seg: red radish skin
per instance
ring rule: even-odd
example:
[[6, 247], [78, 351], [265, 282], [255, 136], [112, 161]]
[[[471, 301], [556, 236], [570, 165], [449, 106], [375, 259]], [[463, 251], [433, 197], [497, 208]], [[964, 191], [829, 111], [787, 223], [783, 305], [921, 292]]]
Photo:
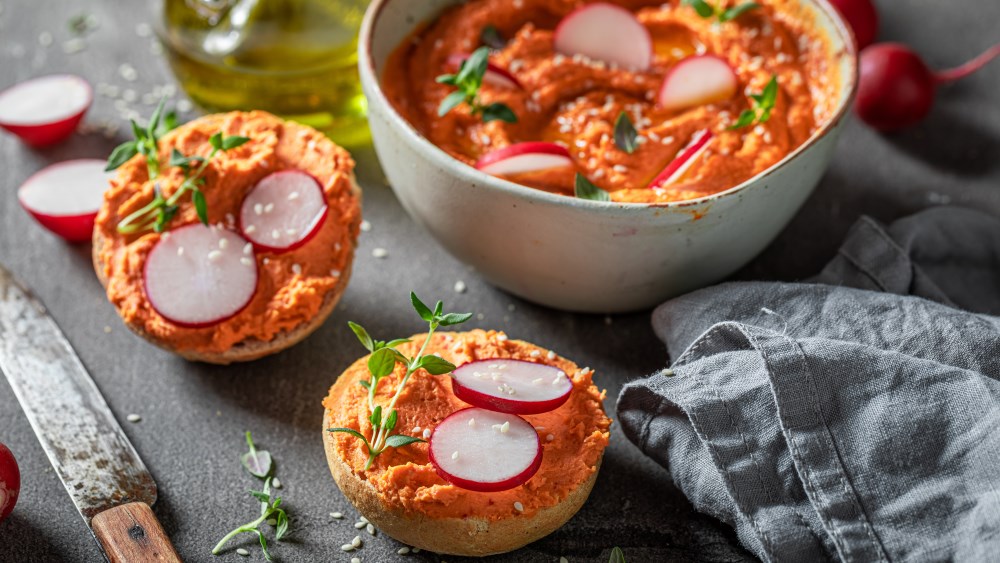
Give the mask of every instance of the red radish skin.
[[938, 85], [960, 79], [975, 72], [1000, 55], [1000, 45], [995, 46], [969, 62], [953, 69], [935, 72], [928, 67], [919, 55], [903, 44], [895, 43], [880, 43], [867, 48], [861, 53], [859, 87], [854, 111], [865, 123], [882, 132], [892, 132], [912, 126], [924, 119], [933, 107]]
[[537, 414], [552, 411], [567, 401], [573, 388], [572, 382], [562, 370], [548, 365], [525, 361], [499, 358], [474, 361], [463, 365], [454, 370], [451, 381], [453, 393], [460, 399], [474, 406], [499, 412], [515, 414]]
[[18, 499], [20, 487], [20, 474], [17, 462], [12, 453], [4, 444], [0, 443], [0, 523], [12, 512]]
[[22, 82], [0, 93], [0, 126], [17, 136], [27, 144], [37, 147], [45, 147], [59, 142], [69, 137], [75, 130], [93, 101], [93, 93], [89, 84], [82, 78], [72, 75], [49, 75]]
[[879, 15], [871, 0], [830, 0], [831, 4], [836, 8], [853, 32], [858, 50], [863, 49], [873, 43], [877, 36], [879, 24]]
[[650, 184], [650, 188], [661, 188], [671, 184], [682, 176], [708, 147], [714, 136], [712, 132], [708, 130], [702, 130], [695, 134], [688, 146], [681, 151], [678, 156], [659, 173]]
[[693, 55], [680, 61], [666, 74], [658, 95], [658, 102], [665, 110], [676, 111], [726, 100], [736, 94], [738, 87], [738, 78], [729, 63], [722, 58], [712, 55]]
[[307, 243], [320, 230], [328, 214], [328, 207], [325, 194], [319, 181], [309, 173], [299, 170], [286, 170], [270, 174], [257, 183], [242, 201], [239, 218], [240, 232], [260, 251], [282, 253], [296, 249]]
[[633, 14], [624, 8], [606, 3], [599, 2], [585, 5], [565, 16], [557, 26], [553, 36], [555, 50], [564, 55], [571, 56], [579, 54], [592, 59], [619, 66], [630, 70], [643, 71], [650, 69], [653, 58], [653, 43], [649, 32]]
[[171, 323], [184, 328], [202, 328], [220, 323], [238, 314], [250, 303], [256, 291], [258, 277], [257, 264], [252, 244], [235, 232], [199, 223], [193, 223], [164, 233], [147, 256], [143, 274], [144, 292], [153, 309]]
[[473, 407], [452, 413], [436, 426], [430, 438], [428, 452], [430, 461], [439, 475], [451, 484], [464, 489], [481, 492], [494, 492], [512, 489], [525, 483], [536, 473], [542, 462], [542, 448], [535, 428], [521, 417]]
[[478, 169], [491, 175], [505, 175], [539, 171], [563, 167], [573, 166], [574, 163], [568, 151], [564, 146], [553, 143], [543, 142], [522, 142], [489, 152], [481, 158], [474, 166]]
[[[486, 72], [483, 78], [483, 82], [501, 87], [515, 89], [523, 89], [522, 85], [516, 77], [506, 69], [492, 62], [488, 62]], [[459, 53], [449, 56], [448, 61], [448, 65], [456, 69], [471, 55]]]
[[103, 201], [103, 195], [115, 173], [105, 171], [106, 160], [81, 159], [62, 162], [51, 165], [34, 174], [18, 189], [18, 199], [23, 208], [48, 230], [70, 242], [83, 242], [91, 239], [96, 216]]

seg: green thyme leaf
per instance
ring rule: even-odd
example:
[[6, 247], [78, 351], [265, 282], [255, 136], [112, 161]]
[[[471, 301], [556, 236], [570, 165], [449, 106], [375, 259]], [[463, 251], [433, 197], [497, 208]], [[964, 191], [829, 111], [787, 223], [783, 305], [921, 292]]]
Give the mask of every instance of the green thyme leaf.
[[165, 96], [160, 99], [160, 100], [151, 117], [147, 126], [146, 131], [147, 137], [155, 140], [158, 138], [156, 134], [160, 125], [161, 116], [163, 112], [166, 100]]
[[384, 377], [392, 373], [395, 367], [396, 358], [392, 350], [385, 348], [381, 348], [372, 353], [368, 360], [368, 368], [373, 377], [377, 379]]
[[192, 201], [195, 207], [197, 215], [201, 223], [207, 226], [209, 223], [207, 212], [207, 204], [203, 192], [197, 189], [192, 189]]
[[748, 96], [751, 100], [752, 108], [742, 111], [736, 122], [726, 129], [734, 130], [749, 126], [755, 123], [763, 124], [769, 120], [776, 103], [779, 90], [777, 76], [773, 75], [771, 79], [762, 91], [758, 94], [751, 94]]
[[459, 105], [466, 101], [466, 94], [461, 91], [456, 91], [447, 95], [442, 101], [438, 108], [438, 115], [443, 116]]
[[133, 157], [138, 153], [137, 145], [135, 141], [127, 141], [117, 146], [109, 156], [107, 165], [104, 171], [110, 171], [115, 170]]
[[411, 303], [413, 307], [422, 320], [430, 322], [434, 319], [434, 315], [430, 308], [420, 300], [414, 292], [410, 292]]
[[625, 111], [622, 111], [616, 120], [614, 127], [614, 139], [615, 143], [620, 149], [628, 154], [632, 154], [638, 146], [637, 140], [638, 134], [634, 126]]
[[596, 201], [610, 201], [610, 194], [606, 191], [596, 186], [580, 173], [577, 173], [575, 179], [575, 195], [577, 198]]
[[734, 130], [749, 126], [756, 120], [756, 113], [752, 110], [749, 109], [742, 111], [735, 123], [727, 128], [729, 130]]
[[370, 390], [371, 387], [369, 382], [366, 380], [359, 380], [359, 384], [367, 390]]
[[489, 49], [486, 47], [480, 47], [473, 52], [468, 58], [463, 61], [457, 74], [456, 80], [459, 85], [465, 84], [478, 86], [481, 85], [482, 81], [488, 67], [489, 57]]
[[435, 81], [442, 84], [451, 85], [455, 85], [457, 81], [457, 75], [453, 74], [444, 74], [436, 77]]
[[747, 12], [762, 7], [757, 2], [747, 2], [725, 10], [719, 15], [719, 21], [723, 23], [736, 19]]
[[504, 48], [506, 44], [505, 41], [495, 26], [491, 25], [486, 25], [482, 30], [480, 34], [480, 40], [482, 44], [491, 48], [499, 50]]
[[398, 434], [390, 435], [386, 440], [386, 445], [390, 447], [397, 448], [405, 446], [413, 443], [426, 442], [423, 439], [415, 437]]
[[362, 344], [367, 350], [372, 351], [374, 350], [373, 340], [365, 329], [360, 325], [350, 321], [349, 320], [348, 325], [358, 338]]
[[611, 554], [610, 558], [609, 563], [626, 563], [626, 561], [623, 552], [618, 546], [612, 548]]
[[254, 530], [258, 537], [259, 537], [259, 541], [264, 555], [266, 560], [273, 561], [268, 551], [268, 547], [267, 542], [263, 533], [259, 530]]
[[440, 317], [438, 321], [441, 326], [451, 326], [463, 323], [467, 321], [472, 317], [472, 313], [465, 313], [461, 314], [457, 313], [449, 313]]
[[515, 113], [505, 104], [497, 102], [487, 105], [481, 109], [483, 123], [487, 123], [491, 121], [498, 120], [510, 123], [516, 123], [518, 119]]
[[385, 348], [395, 348], [398, 346], [412, 342], [410, 339], [395, 339], [385, 344]]
[[684, 4], [691, 6], [702, 18], [712, 18], [715, 14], [715, 8], [704, 0], [684, 0]]
[[227, 151], [241, 146], [251, 140], [247, 137], [239, 136], [230, 136], [222, 139], [221, 146], [221, 150]]
[[348, 428], [335, 427], [333, 428], [328, 428], [327, 431], [329, 432], [342, 433], [346, 433], [360, 439], [367, 445], [369, 444], [368, 440], [366, 437], [356, 430]]
[[388, 416], [385, 422], [385, 427], [388, 432], [394, 429], [397, 423], [398, 419], [398, 413], [396, 409], [393, 409]]
[[217, 150], [222, 150], [222, 140], [223, 136], [221, 132], [217, 132], [209, 138], [209, 142], [212, 147]]
[[286, 512], [281, 509], [276, 510], [275, 540], [281, 540], [285, 536], [289, 528], [289, 521]]
[[172, 110], [163, 115], [158, 126], [155, 131], [155, 137], [158, 139], [178, 126], [178, 119], [175, 111]]
[[382, 410], [381, 406], [376, 406], [369, 417], [369, 420], [373, 427], [377, 428], [381, 426], [382, 418], [381, 416]]
[[432, 375], [441, 375], [450, 373], [456, 369], [455, 365], [439, 356], [431, 354], [433, 355], [424, 356], [420, 358], [417, 367], [422, 368]]

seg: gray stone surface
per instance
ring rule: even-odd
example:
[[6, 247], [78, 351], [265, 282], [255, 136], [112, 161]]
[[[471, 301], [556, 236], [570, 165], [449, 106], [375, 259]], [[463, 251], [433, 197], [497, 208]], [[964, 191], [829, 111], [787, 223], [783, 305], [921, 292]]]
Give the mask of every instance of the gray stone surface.
[[[225, 532], [255, 517], [257, 506], [245, 492], [258, 484], [239, 467], [243, 430], [252, 430], [260, 446], [272, 452], [297, 532], [272, 552], [283, 561], [350, 561], [338, 547], [355, 536], [354, 512], [329, 477], [320, 439], [322, 397], [334, 378], [362, 352], [345, 325], [350, 318], [385, 336], [402, 336], [421, 329], [405, 302], [410, 288], [430, 299], [443, 298], [450, 307], [484, 314], [472, 327], [502, 328], [512, 336], [548, 346], [597, 370], [596, 381], [607, 389], [609, 410], [623, 382], [659, 368], [668, 358], [649, 328], [648, 313], [606, 317], [568, 314], [541, 308], [496, 290], [442, 250], [406, 216], [383, 179], [370, 150], [355, 150], [365, 194], [365, 215], [374, 227], [362, 236], [353, 281], [328, 323], [306, 342], [282, 354], [247, 365], [221, 368], [188, 363], [145, 343], [126, 330], [106, 300], [89, 264], [89, 246], [68, 246], [41, 229], [18, 206], [14, 191], [26, 177], [46, 164], [69, 158], [105, 156], [117, 141], [98, 135], [78, 136], [54, 149], [31, 151], [6, 134], [0, 139], [0, 261], [36, 291], [68, 336], [159, 484], [160, 498], [154, 509], [186, 561], [210, 561], [210, 549]], [[943, 90], [933, 115], [921, 126], [900, 136], [882, 137], [856, 123], [849, 124], [831, 169], [814, 196], [775, 243], [736, 278], [796, 280], [813, 274], [827, 261], [851, 223], [863, 212], [887, 221], [931, 205], [950, 204], [1000, 211], [1000, 63], [976, 76]], [[662, 469], [643, 457], [616, 428], [601, 476], [587, 505], [567, 526], [541, 541], [494, 561], [606, 561], [610, 546], [622, 545], [630, 561], [750, 561], [727, 528], [693, 510]], [[0, 0], [0, 88], [43, 73], [66, 71], [135, 90], [140, 95], [172, 80], [164, 63], [134, 30], [148, 15], [132, 3], [97, 1], [84, 6], [68, 0]], [[15, 513], [0, 525], [0, 562], [97, 561], [101, 555], [41, 450], [6, 382], [0, 384], [0, 438], [19, 458], [24, 483]], [[995, 40], [1000, 4], [992, 0], [883, 2], [882, 39], [908, 41], [940, 67], [975, 55]], [[399, 544], [385, 536], [369, 539], [357, 555], [364, 561], [441, 561], [432, 554], [397, 557]], [[101, 26], [86, 39], [86, 50], [67, 55], [62, 44], [71, 37], [65, 21], [81, 11], [96, 15]], [[87, 120], [93, 124], [117, 116], [110, 99], [99, 97]], [[241, 561], [234, 548], [248, 547], [251, 561], [264, 559], [249, 537], [236, 542], [219, 560]], [[123, 62], [138, 69], [138, 81], [127, 84], [117, 72]], [[47, 30], [55, 39], [50, 47], [41, 47], [38, 36]], [[388, 249], [388, 257], [378, 260], [371, 255], [376, 246]], [[452, 291], [458, 279], [469, 284], [466, 294]], [[141, 423], [123, 422], [130, 412], [142, 415]], [[345, 521], [330, 521], [331, 511], [344, 511]], [[133, 103], [145, 115], [151, 108]]]

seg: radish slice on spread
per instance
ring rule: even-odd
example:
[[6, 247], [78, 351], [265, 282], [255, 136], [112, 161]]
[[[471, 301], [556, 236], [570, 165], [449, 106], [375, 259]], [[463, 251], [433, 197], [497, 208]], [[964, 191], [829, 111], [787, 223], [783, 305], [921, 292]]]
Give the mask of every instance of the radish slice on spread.
[[241, 231], [258, 249], [271, 252], [286, 252], [299, 247], [307, 242], [318, 232], [326, 217], [328, 210], [325, 194], [318, 180], [302, 170], [286, 170], [270, 174], [257, 183], [243, 200], [239, 217]]
[[29, 80], [16, 85], [0, 93], [0, 126], [15, 134], [28, 144], [39, 147], [56, 143], [71, 135], [92, 103], [93, 97], [90, 85], [82, 78], [72, 75], [51, 75]]
[[537, 433], [530, 423], [515, 415], [500, 413], [478, 408], [468, 408], [453, 413], [436, 426], [431, 436], [428, 452], [430, 461], [440, 476], [452, 484], [465, 489], [482, 492], [494, 492], [514, 488], [528, 481], [538, 469], [542, 460], [542, 449]]
[[144, 289], [149, 302], [158, 313], [174, 324], [189, 328], [205, 327], [221, 322], [239, 313], [251, 300], [256, 290], [258, 273], [252, 245], [236, 232], [195, 223], [164, 233], [147, 256], [144, 271]]
[[[519, 80], [506, 69], [489, 61], [482, 81], [496, 86], [515, 89], [522, 89], [523, 87]], [[465, 61], [469, 56], [468, 54], [454, 54], [448, 57], [448, 64], [456, 68], [460, 67], [461, 63]]]
[[665, 77], [658, 95], [658, 103], [667, 110], [679, 110], [720, 101], [730, 98], [738, 91], [738, 80], [736, 74], [725, 60], [713, 55], [696, 55], [685, 58], [672, 68]]
[[614, 64], [633, 70], [644, 71], [650, 67], [653, 56], [653, 43], [648, 31], [631, 12], [621, 7], [605, 3], [594, 3], [580, 7], [562, 19], [556, 28], [554, 34], [554, 46], [556, 51], [569, 56], [580, 54], [592, 59]]
[[518, 414], [538, 414], [556, 409], [567, 400], [573, 387], [572, 382], [561, 369], [543, 364], [511, 359], [488, 359], [467, 363], [454, 370], [452, 377], [452, 390], [456, 397], [475, 406], [500, 412]]
[[671, 184], [681, 177], [691, 166], [695, 161], [708, 147], [713, 137], [712, 131], [707, 130], [703, 130], [696, 133], [693, 137], [691, 142], [686, 148], [682, 149], [678, 156], [661, 172], [657, 175], [651, 183], [649, 188], [659, 188]]
[[573, 162], [567, 149], [561, 145], [545, 142], [521, 142], [485, 154], [475, 165], [477, 169], [492, 175], [505, 175], [539, 171], [568, 166], [573, 166]]
[[105, 172], [106, 160], [80, 159], [53, 164], [32, 175], [18, 190], [18, 198], [21, 204], [41, 225], [55, 234], [71, 242], [91, 240], [95, 218], [103, 201], [103, 194], [115, 172]]

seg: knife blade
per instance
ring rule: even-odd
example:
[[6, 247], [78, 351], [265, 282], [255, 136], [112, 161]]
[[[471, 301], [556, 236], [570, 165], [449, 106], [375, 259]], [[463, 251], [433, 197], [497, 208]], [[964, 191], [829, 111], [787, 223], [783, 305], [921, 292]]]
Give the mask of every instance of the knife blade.
[[0, 266], [0, 370], [4, 373], [47, 456], [83, 519], [92, 530], [110, 561], [180, 560], [149, 507], [158, 499], [154, 480], [121, 428], [93, 380], [61, 331], [42, 305], [4, 268]]

